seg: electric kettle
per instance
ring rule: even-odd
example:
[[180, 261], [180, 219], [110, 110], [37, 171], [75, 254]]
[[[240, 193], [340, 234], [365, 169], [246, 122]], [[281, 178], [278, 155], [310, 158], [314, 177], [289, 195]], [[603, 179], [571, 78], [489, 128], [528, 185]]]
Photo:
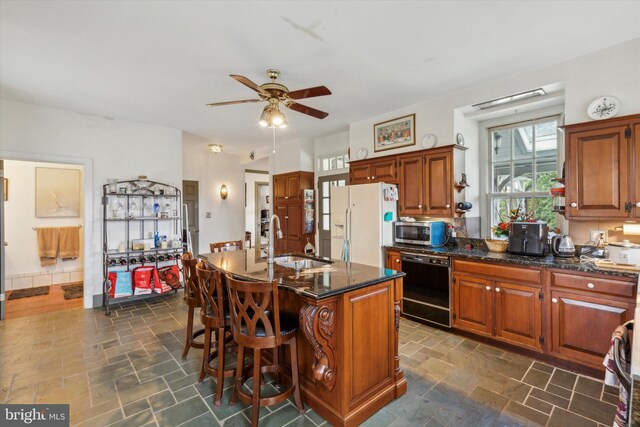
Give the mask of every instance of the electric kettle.
[[574, 257], [576, 252], [575, 246], [571, 237], [567, 235], [557, 235], [552, 238], [551, 247], [554, 256], [561, 257]]

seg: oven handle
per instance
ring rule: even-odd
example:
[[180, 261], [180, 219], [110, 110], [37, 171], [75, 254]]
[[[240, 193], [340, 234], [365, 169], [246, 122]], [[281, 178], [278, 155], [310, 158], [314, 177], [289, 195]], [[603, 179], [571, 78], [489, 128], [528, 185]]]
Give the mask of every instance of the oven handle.
[[411, 261], [424, 262], [429, 259], [438, 259], [444, 261], [448, 261], [448, 257], [444, 256], [432, 255], [423, 256], [414, 254], [413, 253], [401, 252], [401, 258], [404, 262], [404, 260]]

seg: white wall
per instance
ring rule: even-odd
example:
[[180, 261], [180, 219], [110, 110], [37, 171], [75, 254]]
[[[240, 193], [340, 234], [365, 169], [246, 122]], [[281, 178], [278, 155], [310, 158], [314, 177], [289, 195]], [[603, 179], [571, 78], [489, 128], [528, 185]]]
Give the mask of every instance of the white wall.
[[272, 167], [271, 172], [274, 174], [279, 174], [297, 171], [314, 171], [313, 160], [313, 142], [306, 139], [295, 139], [290, 141], [276, 142], [276, 153], [269, 152]]
[[[265, 182], [269, 185], [270, 177], [267, 170], [263, 174], [247, 172], [245, 174], [246, 192], [247, 190], [245, 214], [245, 225], [246, 231], [250, 231], [252, 234], [252, 244], [254, 244], [256, 240], [256, 229], [255, 225], [256, 217], [256, 199], [255, 182]], [[265, 194], [261, 198], [261, 205], [259, 209], [263, 206], [271, 211], [270, 204], [266, 203], [267, 196], [269, 193], [269, 188], [261, 187], [261, 191]]]
[[67, 164], [76, 164], [84, 166], [84, 251], [85, 307], [93, 306], [92, 295], [100, 295], [102, 291], [102, 218], [101, 191], [108, 178], [131, 179], [144, 174], [153, 180], [171, 183], [179, 183], [182, 177], [182, 166], [181, 131], [174, 129], [93, 116], [30, 104], [16, 102], [2, 99], [0, 103], [0, 158], [19, 160], [48, 161]]
[[48, 266], [40, 266], [38, 254], [37, 233], [32, 227], [61, 227], [82, 225], [83, 218], [81, 202], [79, 217], [71, 218], [35, 218], [35, 167], [74, 169], [80, 170], [82, 176], [82, 166], [7, 160], [4, 164], [5, 177], [9, 179], [9, 199], [5, 203], [5, 240], [10, 243], [5, 249], [5, 277], [7, 277], [7, 290], [27, 287], [40, 286], [82, 280], [81, 271], [83, 267], [82, 254], [82, 247], [80, 257], [74, 260], [63, 261], [58, 258], [56, 265]]
[[[183, 148], [182, 155], [184, 175], [185, 180], [199, 181], [199, 253], [209, 253], [209, 243], [223, 241], [244, 239], [245, 225], [244, 184], [245, 180], [244, 169], [238, 156], [224, 153], [215, 154], [208, 151], [208, 145], [212, 141], [183, 131]], [[220, 188], [223, 183], [228, 187], [228, 196], [226, 200], [222, 200], [220, 196]], [[211, 213], [211, 218], [206, 218], [207, 212]]]
[[[622, 104], [618, 116], [640, 113], [640, 38], [550, 66], [483, 83], [455, 92], [350, 124], [349, 132], [349, 144], [352, 154], [364, 146], [369, 152], [369, 158], [418, 150], [423, 148], [420, 144], [425, 134], [432, 133], [438, 137], [438, 146], [451, 145], [457, 132], [464, 133], [466, 145], [469, 149], [466, 153], [466, 169], [471, 187], [467, 189], [467, 200], [479, 207], [478, 179], [485, 179], [479, 176], [479, 150], [485, 150], [480, 145], [478, 137], [473, 138], [468, 132], [473, 130], [467, 121], [455, 113], [457, 108], [542, 86], [561, 84], [564, 88], [565, 96], [564, 104], [565, 124], [589, 121], [586, 111], [590, 102], [600, 96], [607, 95], [617, 96]], [[412, 113], [416, 113], [416, 145], [377, 153], [373, 153], [373, 124]], [[471, 215], [476, 215], [475, 208]]]

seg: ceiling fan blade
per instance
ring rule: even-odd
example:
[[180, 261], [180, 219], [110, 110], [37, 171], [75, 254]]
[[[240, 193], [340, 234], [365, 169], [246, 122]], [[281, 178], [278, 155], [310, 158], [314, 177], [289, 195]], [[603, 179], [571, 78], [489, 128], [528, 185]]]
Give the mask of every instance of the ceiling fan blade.
[[248, 100], [229, 101], [225, 102], [211, 103], [206, 104], [207, 107], [212, 107], [228, 105], [246, 103], [254, 103], [264, 101], [261, 99], [246, 99]]
[[230, 75], [230, 77], [234, 79], [264, 96], [269, 97], [271, 96], [271, 94], [249, 79], [243, 76], [235, 75]]
[[294, 102], [290, 102], [285, 104], [289, 108], [293, 110], [301, 113], [306, 114], [319, 119], [323, 119], [328, 116], [328, 113], [319, 110]]
[[301, 99], [322, 96], [331, 95], [331, 91], [324, 86], [319, 86], [298, 90], [292, 91], [287, 94], [288, 97], [292, 99]]

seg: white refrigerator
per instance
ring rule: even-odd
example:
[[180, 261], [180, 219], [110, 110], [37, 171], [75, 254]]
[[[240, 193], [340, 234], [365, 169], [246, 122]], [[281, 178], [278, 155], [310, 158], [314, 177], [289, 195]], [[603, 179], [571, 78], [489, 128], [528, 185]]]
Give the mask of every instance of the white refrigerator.
[[393, 222], [397, 220], [397, 204], [398, 194], [396, 185], [380, 183], [337, 187], [331, 187], [331, 258], [380, 267], [384, 267], [383, 246], [393, 244]]

